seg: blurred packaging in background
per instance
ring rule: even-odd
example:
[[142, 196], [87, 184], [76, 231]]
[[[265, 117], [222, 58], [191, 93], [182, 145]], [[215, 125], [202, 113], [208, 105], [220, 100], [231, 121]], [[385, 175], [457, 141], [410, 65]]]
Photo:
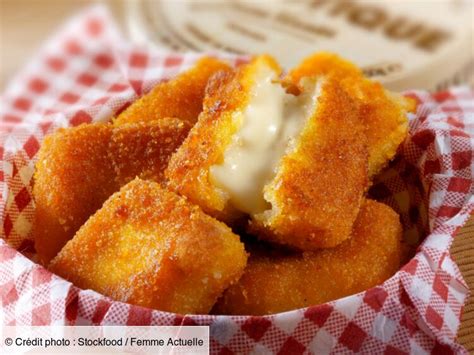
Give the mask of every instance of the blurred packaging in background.
[[307, 55], [320, 50], [335, 52], [353, 61], [363, 68], [367, 75], [380, 81], [393, 90], [416, 89], [443, 90], [450, 86], [468, 83], [472, 86], [474, 82], [473, 2], [469, 0], [401, 0], [392, 1], [342, 0], [306, 0], [292, 1], [264, 0], [252, 1], [232, 0], [228, 1], [178, 0], [125, 0], [123, 13], [129, 33], [134, 41], [150, 43], [178, 51], [209, 51], [218, 50], [242, 54], [269, 53], [277, 57], [284, 67], [290, 68]]
[[93, 4], [101, 3], [107, 6], [126, 36], [123, 40], [130, 40], [176, 51], [226, 51], [240, 54], [269, 53], [275, 56], [285, 68], [290, 68], [307, 55], [322, 50], [336, 52], [361, 66], [369, 76], [380, 81], [393, 90], [419, 89], [442, 90], [454, 85], [469, 84], [474, 88], [474, 0], [109, 0], [0, 0], [0, 89], [36, 53], [45, 40], [73, 15]]

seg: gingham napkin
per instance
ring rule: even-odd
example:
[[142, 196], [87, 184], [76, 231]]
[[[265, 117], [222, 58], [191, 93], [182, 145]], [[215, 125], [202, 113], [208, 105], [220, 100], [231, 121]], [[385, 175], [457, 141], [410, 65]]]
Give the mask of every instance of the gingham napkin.
[[[1, 216], [0, 271], [1, 322], [5, 325], [97, 324], [106, 325], [210, 325], [212, 353], [278, 352], [283, 353], [350, 353], [354, 352], [398, 354], [419, 353], [463, 353], [467, 352], [455, 339], [468, 289], [449, 253], [449, 247], [457, 230], [462, 226], [474, 208], [473, 186], [474, 166], [474, 93], [464, 87], [433, 95], [420, 91], [405, 93], [419, 101], [418, 112], [410, 120], [410, 137], [401, 148], [398, 157], [387, 171], [375, 181], [370, 194], [400, 212], [407, 243], [416, 244], [423, 235], [427, 235], [414, 258], [392, 277], [381, 285], [367, 291], [326, 304], [264, 317], [172, 314], [116, 302], [93, 291], [80, 289], [36, 264], [31, 231], [34, 207], [31, 195], [32, 177], [36, 154], [45, 135], [62, 126], [73, 126], [86, 122], [107, 120], [161, 80], [171, 77], [191, 65], [201, 54], [175, 54], [150, 48], [138, 48], [126, 43], [121, 37], [107, 11], [101, 7], [93, 7], [69, 22], [10, 84], [1, 99], [0, 118], [0, 212]], [[246, 58], [214, 53], [235, 63]]]

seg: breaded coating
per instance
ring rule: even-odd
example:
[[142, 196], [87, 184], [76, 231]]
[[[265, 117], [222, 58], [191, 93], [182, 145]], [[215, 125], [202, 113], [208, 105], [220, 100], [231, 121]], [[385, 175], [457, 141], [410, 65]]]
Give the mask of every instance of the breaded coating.
[[260, 238], [305, 250], [334, 247], [348, 238], [359, 211], [368, 184], [367, 173], [367, 141], [359, 118], [350, 99], [334, 80], [326, 78], [322, 87], [316, 110], [308, 120], [297, 142], [294, 150], [282, 158], [278, 167], [276, 176], [265, 188], [265, 199], [271, 203], [271, 209], [253, 216], [248, 232], [255, 234]]
[[208, 313], [218, 297], [230, 285], [238, 280], [246, 265], [247, 255], [239, 238], [224, 224], [203, 213], [201, 209], [175, 194], [160, 187], [159, 183], [135, 179], [109, 198], [100, 210], [96, 212], [52, 261], [49, 269], [84, 289], [90, 288], [116, 300], [154, 309], [184, 314], [193, 313]]
[[398, 147], [406, 137], [408, 130], [407, 112], [414, 111], [416, 105], [413, 100], [385, 90], [380, 83], [364, 78], [362, 71], [353, 64], [333, 54], [321, 52], [304, 59], [301, 64], [289, 72], [285, 80], [297, 85], [302, 78], [323, 75], [332, 75], [359, 105], [360, 115], [364, 122], [369, 146], [369, 176], [371, 177], [377, 174], [395, 155]]
[[[243, 118], [250, 101], [255, 106], [255, 96], [259, 100], [267, 94], [258, 91], [265, 83], [259, 81], [261, 71], [273, 71], [273, 77], [278, 79], [281, 70], [273, 59], [267, 56], [258, 56], [249, 64], [241, 67], [232, 74], [228, 73], [211, 78], [204, 102], [204, 110], [184, 143], [172, 157], [166, 173], [171, 189], [187, 197], [212, 215], [227, 222], [232, 221], [236, 214], [235, 210], [249, 213], [253, 219], [251, 231], [268, 240], [306, 250], [337, 245], [349, 236], [352, 225], [357, 215], [367, 184], [367, 143], [362, 124], [352, 101], [333, 79], [310, 80], [307, 85], [317, 89], [304, 93], [314, 100], [306, 104], [309, 108], [314, 107], [307, 116], [301, 118], [303, 128], [298, 135], [288, 140], [287, 147], [275, 164], [275, 169], [266, 161], [264, 165], [271, 166], [263, 172], [258, 170], [254, 180], [250, 179], [250, 183], [255, 189], [258, 180], [265, 181], [259, 192], [251, 190], [249, 195], [262, 194], [266, 206], [260, 210], [245, 210], [245, 203], [237, 205], [230, 200], [230, 193], [215, 183], [210, 172], [215, 166], [222, 165], [229, 147], [236, 144], [234, 138], [247, 118]], [[282, 103], [269, 101], [269, 106], [276, 107]], [[235, 171], [235, 176], [241, 178], [243, 171]], [[249, 156], [249, 160], [258, 161], [258, 157]], [[294, 99], [288, 94], [282, 100]], [[269, 146], [268, 155], [272, 152], [274, 146]], [[247, 142], [237, 143], [245, 147]], [[262, 135], [261, 140], [267, 139]], [[260, 116], [256, 120], [264, 119]]]
[[238, 283], [230, 287], [212, 310], [216, 314], [253, 315], [271, 314], [319, 304], [360, 292], [380, 284], [394, 274], [400, 266], [402, 228], [397, 214], [388, 206], [368, 199], [362, 208], [354, 226], [351, 238], [335, 248], [301, 254], [285, 255], [262, 255], [262, 253], [251, 254], [247, 268]]
[[46, 137], [41, 147], [34, 177], [33, 193], [36, 204], [36, 211], [34, 232], [36, 249], [40, 262], [46, 265], [74, 235], [79, 228], [102, 204], [110, 195], [137, 176], [159, 182], [163, 182], [163, 174], [171, 155], [183, 141], [190, 128], [190, 124], [174, 118], [168, 118], [152, 122], [127, 124], [116, 127], [110, 124], [91, 124], [60, 130]]
[[85, 124], [74, 128], [62, 129], [46, 137], [40, 148], [35, 170], [33, 193], [36, 206], [34, 230], [36, 251], [40, 262], [46, 264], [54, 257], [87, 219], [90, 215], [94, 213], [111, 194], [120, 188], [115, 181], [113, 168], [109, 161], [107, 152], [112, 133], [111, 125], [106, 124]]
[[226, 222], [230, 222], [241, 215], [228, 203], [229, 197], [221, 190], [216, 188], [211, 180], [209, 170], [212, 165], [222, 161], [226, 147], [232, 142], [232, 137], [239, 128], [239, 120], [235, 120], [236, 112], [240, 111], [249, 103], [251, 87], [255, 85], [254, 77], [259, 65], [267, 65], [276, 71], [281, 71], [277, 63], [268, 56], [259, 56], [248, 65], [241, 66], [238, 70], [231, 72], [221, 72], [211, 78], [207, 87], [203, 105], [203, 111], [199, 117], [198, 122], [194, 125], [185, 141], [171, 159], [165, 174], [169, 181], [169, 187], [197, 204], [207, 213]]
[[110, 159], [113, 164], [118, 185], [122, 186], [137, 177], [160, 182], [164, 181], [164, 172], [171, 156], [177, 149], [185, 139], [191, 127], [191, 124], [176, 118], [165, 118], [159, 120], [148, 122], [140, 122], [120, 125], [113, 128], [113, 133], [108, 152]]
[[210, 77], [217, 72], [222, 71], [230, 71], [231, 67], [225, 62], [209, 57], [205, 57], [197, 61], [193, 67], [174, 78], [169, 81], [158, 84], [153, 90], [136, 101], [118, 116], [114, 121], [115, 125], [120, 125], [126, 123], [151, 121], [167, 117], [177, 117], [192, 124], [196, 122], [198, 116], [202, 110], [203, 99], [206, 86]]

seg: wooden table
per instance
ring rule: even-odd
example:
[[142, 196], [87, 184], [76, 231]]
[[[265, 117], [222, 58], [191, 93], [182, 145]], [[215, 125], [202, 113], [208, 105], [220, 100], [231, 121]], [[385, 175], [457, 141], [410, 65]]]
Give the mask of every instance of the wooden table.
[[472, 353], [474, 353], [474, 216], [473, 214], [468, 222], [457, 234], [451, 247], [451, 252], [455, 261], [458, 265], [465, 280], [469, 287], [471, 294], [465, 307], [458, 335], [459, 342], [467, 348]]
[[[56, 30], [58, 26], [74, 13], [95, 1], [89, 0], [70, 0], [66, 1], [58, 0], [0, 0], [0, 92], [5, 87], [6, 83], [25, 62], [38, 48], [47, 36]], [[471, 294], [464, 311], [458, 336], [460, 341], [470, 352], [474, 352], [474, 297], [473, 293], [474, 287], [474, 217], [473, 215], [467, 225], [458, 232], [451, 249], [454, 258], [458, 264], [465, 279], [471, 290]], [[105, 1], [110, 7], [120, 23], [123, 23], [121, 2], [116, 0]]]

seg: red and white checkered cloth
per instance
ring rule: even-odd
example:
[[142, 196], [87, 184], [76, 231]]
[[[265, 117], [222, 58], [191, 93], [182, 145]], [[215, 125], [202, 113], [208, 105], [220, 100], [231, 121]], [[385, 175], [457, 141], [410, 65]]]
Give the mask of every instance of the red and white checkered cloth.
[[[449, 248], [456, 232], [465, 222], [474, 208], [474, 92], [461, 88], [433, 95], [425, 92], [406, 93], [420, 102], [417, 114], [412, 117], [410, 127], [411, 136], [401, 148], [398, 157], [373, 186], [369, 194], [393, 207], [400, 213], [407, 242], [415, 245], [427, 233], [415, 257], [390, 279], [373, 289], [326, 304], [264, 317], [197, 315], [179, 315], [142, 308], [114, 301], [90, 290], [81, 290], [35, 263], [31, 230], [34, 208], [31, 196], [32, 177], [36, 154], [45, 135], [62, 126], [73, 126], [85, 122], [107, 120], [161, 80], [171, 77], [192, 64], [200, 54], [175, 54], [148, 48], [138, 48], [124, 42], [104, 7], [94, 7], [72, 20], [9, 85], [1, 100], [0, 123], [0, 214], [2, 218], [0, 246], [0, 322], [5, 325], [60, 325], [64, 324], [139, 325], [210, 325], [212, 353], [278, 352], [283, 353], [349, 353], [353, 352], [398, 354], [419, 353], [465, 353], [465, 349], [455, 341], [468, 289], [449, 253]], [[235, 63], [243, 59], [236, 56], [217, 54]]]

